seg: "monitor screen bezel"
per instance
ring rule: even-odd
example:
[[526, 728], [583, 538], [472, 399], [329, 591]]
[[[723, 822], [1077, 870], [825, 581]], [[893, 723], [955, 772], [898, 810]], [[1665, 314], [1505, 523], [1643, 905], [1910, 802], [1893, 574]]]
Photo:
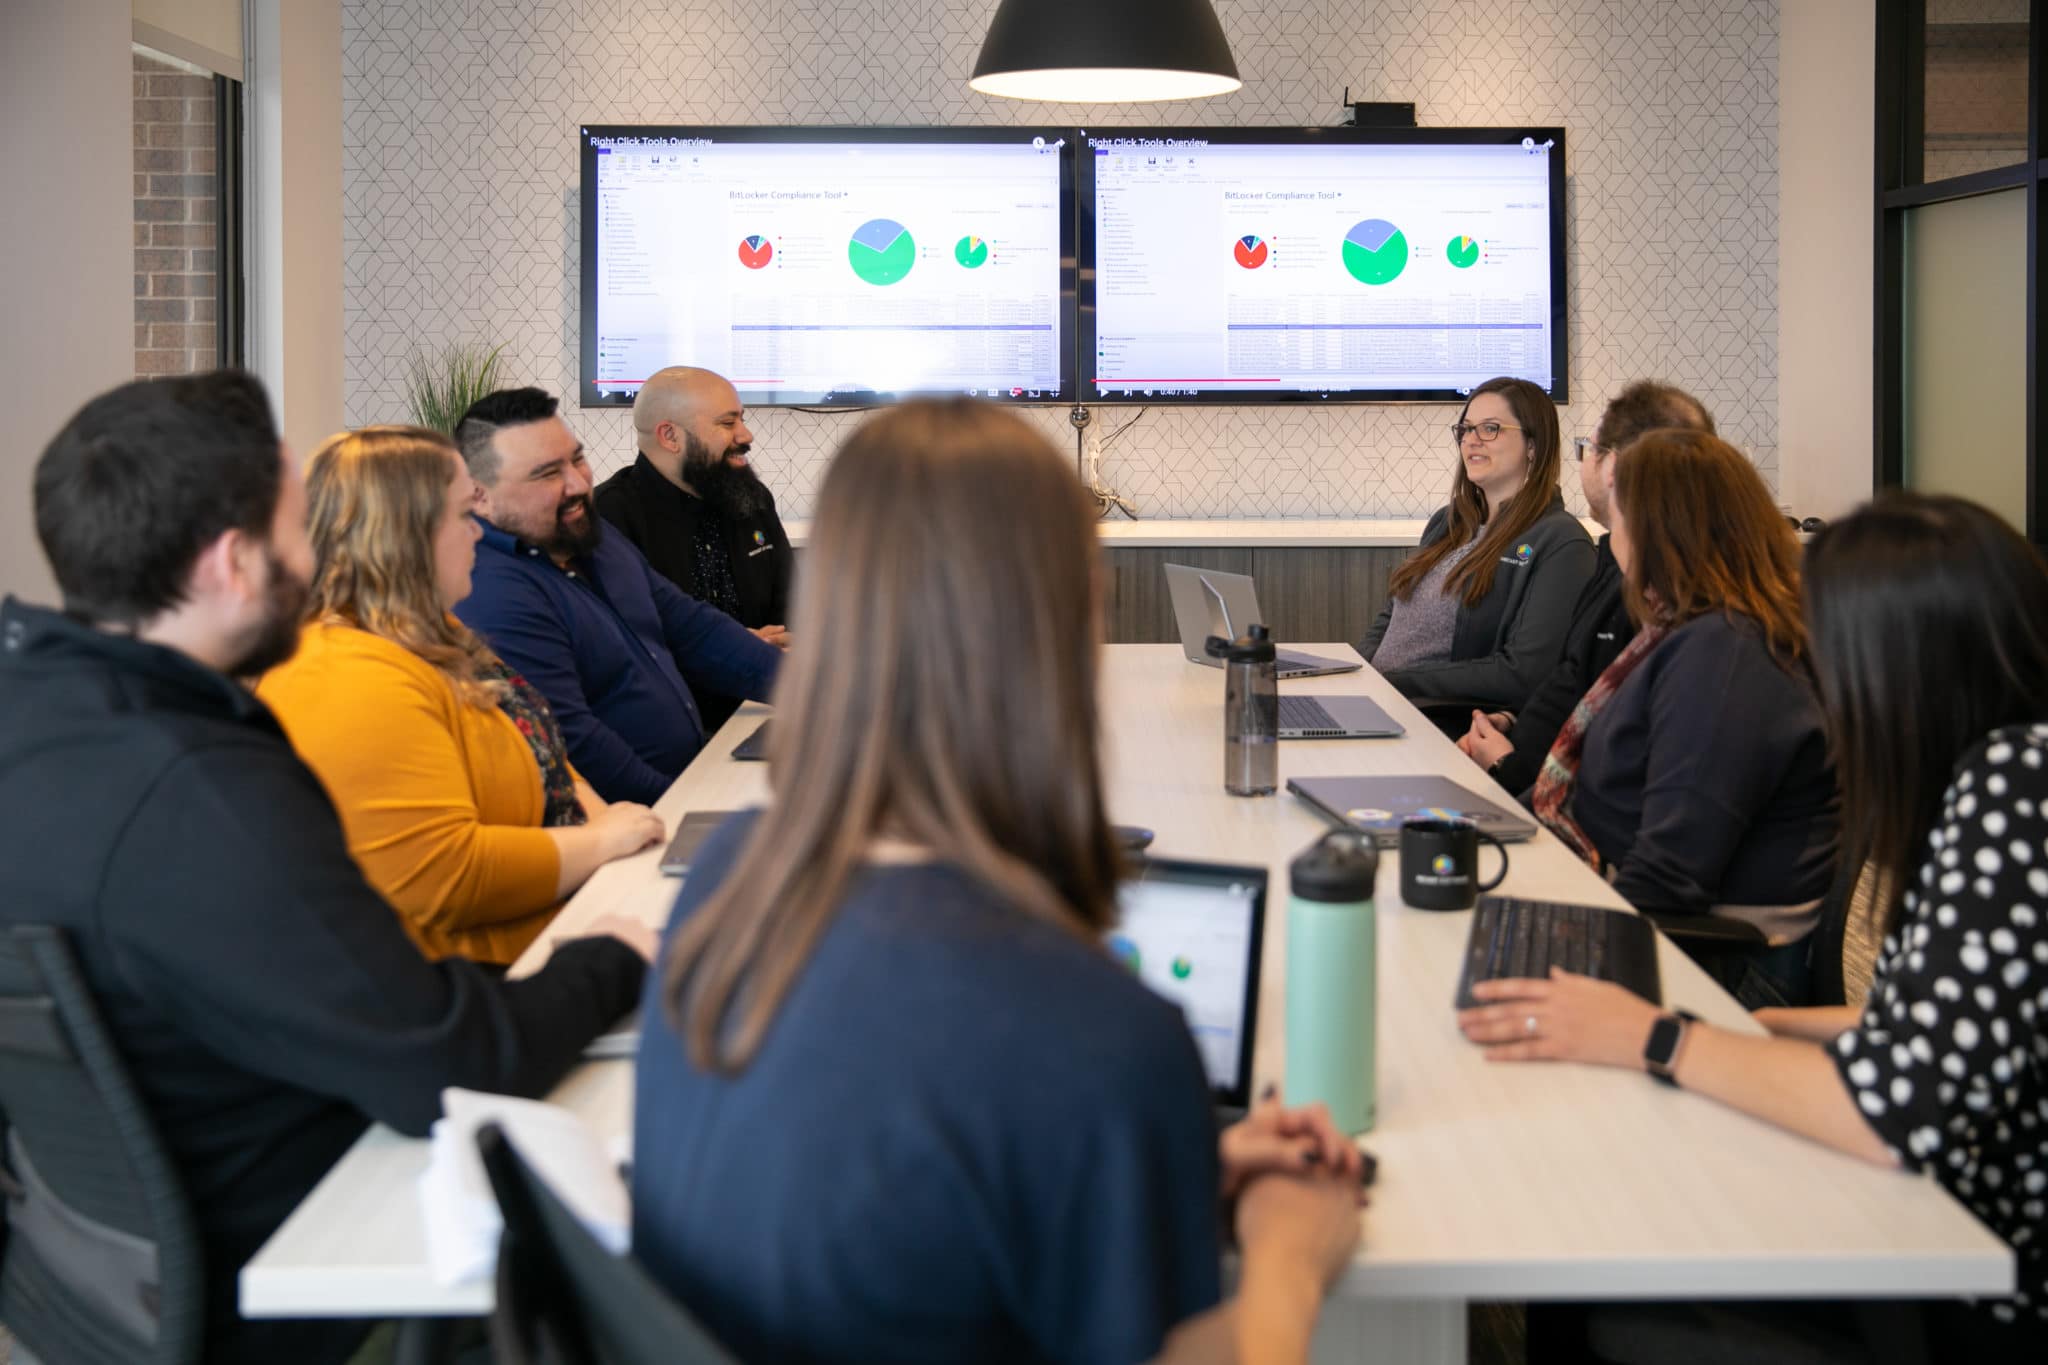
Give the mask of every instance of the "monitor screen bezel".
[[[1245, 886], [1249, 892], [1251, 907], [1245, 978], [1241, 1003], [1243, 1012], [1234, 1085], [1210, 1085], [1215, 1104], [1243, 1110], [1251, 1107], [1261, 994], [1269, 879], [1268, 869], [1260, 866], [1143, 855], [1132, 860], [1119, 883], [1119, 896], [1124, 886], [1150, 879], [1209, 887]], [[1103, 932], [1105, 938], [1121, 924], [1121, 911]]]
[[1097, 393], [1097, 348], [1095, 139], [1136, 139], [1228, 145], [1325, 146], [1435, 146], [1520, 145], [1524, 139], [1550, 143], [1549, 197], [1552, 399], [1561, 405], [1569, 400], [1565, 229], [1566, 133], [1562, 127], [1438, 127], [1434, 128], [1122, 126], [1083, 128], [1073, 139], [1077, 204], [1077, 247], [1080, 261], [1075, 332], [1079, 362], [1080, 403], [1090, 406], [1161, 405], [1252, 406], [1295, 403], [1328, 404], [1463, 403], [1468, 393], [1457, 389], [1288, 390], [1262, 391], [1214, 389], [1183, 393]]
[[[595, 305], [598, 261], [597, 236], [596, 139], [628, 137], [699, 140], [728, 144], [858, 144], [895, 145], [915, 143], [1011, 145], [1043, 137], [1049, 146], [1060, 143], [1060, 277], [1058, 315], [1063, 344], [1060, 348], [1061, 384], [1059, 392], [978, 395], [1001, 403], [1025, 406], [1076, 402], [1077, 225], [1074, 142], [1077, 131], [1070, 125], [1028, 126], [996, 125], [933, 127], [887, 126], [590, 124], [578, 128], [579, 160], [579, 405], [586, 408], [630, 407], [634, 395], [601, 393], [596, 384], [598, 320]], [[754, 407], [861, 409], [915, 397], [962, 396], [957, 390], [821, 394], [782, 392], [775, 396], [742, 395]]]

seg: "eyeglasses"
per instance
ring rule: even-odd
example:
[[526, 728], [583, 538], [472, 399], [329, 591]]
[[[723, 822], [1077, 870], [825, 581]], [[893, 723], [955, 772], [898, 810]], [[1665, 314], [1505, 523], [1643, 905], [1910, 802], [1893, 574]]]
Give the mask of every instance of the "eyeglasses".
[[1520, 425], [1491, 420], [1487, 420], [1476, 423], [1457, 422], [1450, 427], [1455, 442], [1461, 445], [1468, 435], [1477, 434], [1483, 443], [1490, 443], [1498, 439], [1503, 430], [1525, 430]]
[[1588, 456], [1597, 455], [1606, 448], [1598, 443], [1595, 437], [1574, 437], [1575, 459], [1582, 463]]

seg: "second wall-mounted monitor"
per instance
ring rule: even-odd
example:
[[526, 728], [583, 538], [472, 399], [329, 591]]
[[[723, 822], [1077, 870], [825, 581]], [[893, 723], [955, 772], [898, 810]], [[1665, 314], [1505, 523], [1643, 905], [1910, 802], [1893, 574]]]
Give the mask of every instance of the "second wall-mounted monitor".
[[1078, 326], [1085, 402], [1452, 401], [1486, 378], [1510, 374], [1536, 382], [1561, 401], [1567, 397], [1564, 248], [1564, 135], [1562, 129], [1089, 129], [1078, 145], [1081, 271]]
[[751, 405], [860, 404], [928, 394], [970, 394], [1026, 403], [1071, 400], [1076, 394], [1072, 325], [1075, 266], [1071, 128], [900, 129], [787, 127], [591, 126], [582, 129], [581, 395], [584, 405], [630, 405], [645, 377], [666, 365], [689, 364], [719, 371]]

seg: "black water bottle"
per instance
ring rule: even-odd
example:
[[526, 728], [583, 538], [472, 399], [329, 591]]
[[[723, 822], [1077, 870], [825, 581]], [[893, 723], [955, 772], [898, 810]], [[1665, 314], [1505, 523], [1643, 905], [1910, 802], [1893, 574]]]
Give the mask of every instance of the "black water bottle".
[[1266, 626], [1254, 623], [1235, 641], [1210, 636], [1206, 643], [1207, 653], [1224, 661], [1226, 674], [1224, 718], [1225, 790], [1233, 795], [1260, 796], [1273, 794], [1277, 786], [1278, 711], [1277, 652]]

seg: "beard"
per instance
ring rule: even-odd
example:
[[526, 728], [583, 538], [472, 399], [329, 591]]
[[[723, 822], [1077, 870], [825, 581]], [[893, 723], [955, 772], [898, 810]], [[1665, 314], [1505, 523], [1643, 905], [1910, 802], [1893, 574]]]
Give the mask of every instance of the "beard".
[[[585, 556], [595, 549], [603, 535], [602, 520], [596, 513], [589, 494], [580, 494], [565, 500], [558, 506], [552, 533], [539, 543], [542, 549], [555, 556], [574, 558]], [[580, 527], [572, 526], [566, 518], [579, 507], [583, 513]]]
[[733, 465], [728, 457], [745, 455], [752, 449], [750, 444], [734, 444], [721, 456], [714, 456], [706, 444], [692, 433], [685, 433], [682, 469], [683, 477], [705, 502], [729, 519], [744, 520], [767, 513], [773, 502], [765, 486], [750, 465]]
[[310, 595], [310, 584], [294, 575], [274, 553], [267, 553], [266, 609], [262, 620], [254, 629], [234, 665], [226, 671], [232, 676], [246, 678], [261, 674], [287, 661], [297, 650], [301, 625]]

